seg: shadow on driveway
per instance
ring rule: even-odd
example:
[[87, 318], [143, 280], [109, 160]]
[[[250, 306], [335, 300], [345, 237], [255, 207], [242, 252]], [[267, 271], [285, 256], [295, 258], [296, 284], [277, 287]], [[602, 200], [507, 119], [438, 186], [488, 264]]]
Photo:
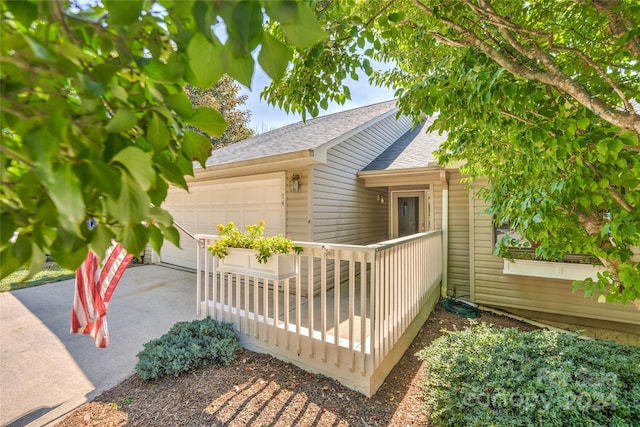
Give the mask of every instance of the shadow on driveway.
[[96, 348], [93, 339], [87, 335], [70, 334], [70, 320], [74, 291], [74, 279], [0, 294], [0, 422], [2, 426], [44, 425], [56, 419], [106, 390], [118, 384], [134, 373], [137, 354], [145, 343], [164, 334], [177, 321], [196, 319], [196, 302], [195, 273], [157, 265], [128, 267], [111, 299], [107, 320], [110, 336], [110, 345], [105, 349]]

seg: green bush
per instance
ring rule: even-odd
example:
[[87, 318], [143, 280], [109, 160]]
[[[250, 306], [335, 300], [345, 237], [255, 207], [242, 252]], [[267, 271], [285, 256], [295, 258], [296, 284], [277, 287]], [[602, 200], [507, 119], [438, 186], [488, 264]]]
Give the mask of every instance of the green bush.
[[425, 402], [434, 423], [441, 426], [640, 426], [640, 348], [595, 340], [583, 340], [572, 335], [546, 331], [521, 332], [516, 329], [494, 329], [486, 325], [481, 325], [458, 332], [448, 332], [417, 354], [427, 363], [424, 393]]
[[234, 354], [240, 347], [239, 343], [234, 333], [232, 324], [218, 322], [210, 318], [188, 322], [178, 322], [164, 335], [145, 344], [143, 350], [137, 355], [138, 359], [136, 371], [144, 380], [157, 379], [170, 374], [178, 374], [189, 371], [205, 365], [218, 363], [227, 365], [233, 360]]

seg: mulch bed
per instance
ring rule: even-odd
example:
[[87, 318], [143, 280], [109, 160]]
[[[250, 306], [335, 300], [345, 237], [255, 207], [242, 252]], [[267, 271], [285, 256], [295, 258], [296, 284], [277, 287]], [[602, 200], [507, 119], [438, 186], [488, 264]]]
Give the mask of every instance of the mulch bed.
[[[438, 305], [398, 364], [375, 395], [369, 398], [321, 375], [314, 375], [264, 354], [241, 350], [229, 367], [209, 366], [187, 374], [148, 382], [135, 375], [72, 412], [56, 426], [64, 427], [87, 425], [96, 426], [313, 426], [429, 426], [429, 416], [421, 401], [424, 365], [414, 354], [442, 335], [442, 330], [460, 330], [470, 325], [472, 321], [448, 312]], [[501, 327], [515, 327], [526, 331], [538, 328], [519, 321], [485, 312], [478, 321]]]

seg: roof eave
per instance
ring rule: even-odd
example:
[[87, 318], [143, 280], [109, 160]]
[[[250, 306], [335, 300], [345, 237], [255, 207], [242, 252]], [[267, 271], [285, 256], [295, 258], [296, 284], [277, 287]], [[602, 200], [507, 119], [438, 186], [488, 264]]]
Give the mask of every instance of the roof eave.
[[196, 168], [194, 177], [187, 177], [187, 182], [194, 182], [212, 179], [216, 179], [236, 177], [296, 169], [315, 164], [322, 163], [314, 156], [314, 150], [309, 150], [311, 149], [269, 156], [247, 160], [207, 166], [206, 168]]
[[399, 169], [371, 170], [367, 171], [361, 171], [357, 173], [357, 177], [363, 181], [365, 187], [389, 187], [407, 184], [415, 184], [425, 180], [429, 180], [433, 177], [438, 177], [440, 172], [444, 168], [433, 162], [424, 167], [418, 167]]

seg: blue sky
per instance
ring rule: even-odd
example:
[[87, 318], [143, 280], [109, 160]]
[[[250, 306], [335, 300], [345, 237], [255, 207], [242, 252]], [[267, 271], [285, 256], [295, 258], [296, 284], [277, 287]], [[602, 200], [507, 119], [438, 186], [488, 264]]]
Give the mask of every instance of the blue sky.
[[[268, 105], [266, 101], [260, 100], [260, 94], [265, 86], [269, 84], [270, 78], [262, 71], [256, 62], [256, 68], [254, 74], [251, 90], [241, 85], [242, 93], [249, 95], [246, 104], [241, 108], [252, 112], [251, 122], [249, 126], [254, 129], [259, 133], [284, 126], [284, 125], [301, 121], [301, 115], [296, 115], [288, 114], [283, 111]], [[374, 87], [369, 85], [366, 76], [362, 75], [359, 81], [349, 80], [346, 84], [350, 87], [352, 101], [346, 101], [344, 105], [330, 104], [327, 111], [321, 111], [320, 115], [324, 115], [385, 101], [390, 100], [394, 98], [393, 91], [389, 89]]]

